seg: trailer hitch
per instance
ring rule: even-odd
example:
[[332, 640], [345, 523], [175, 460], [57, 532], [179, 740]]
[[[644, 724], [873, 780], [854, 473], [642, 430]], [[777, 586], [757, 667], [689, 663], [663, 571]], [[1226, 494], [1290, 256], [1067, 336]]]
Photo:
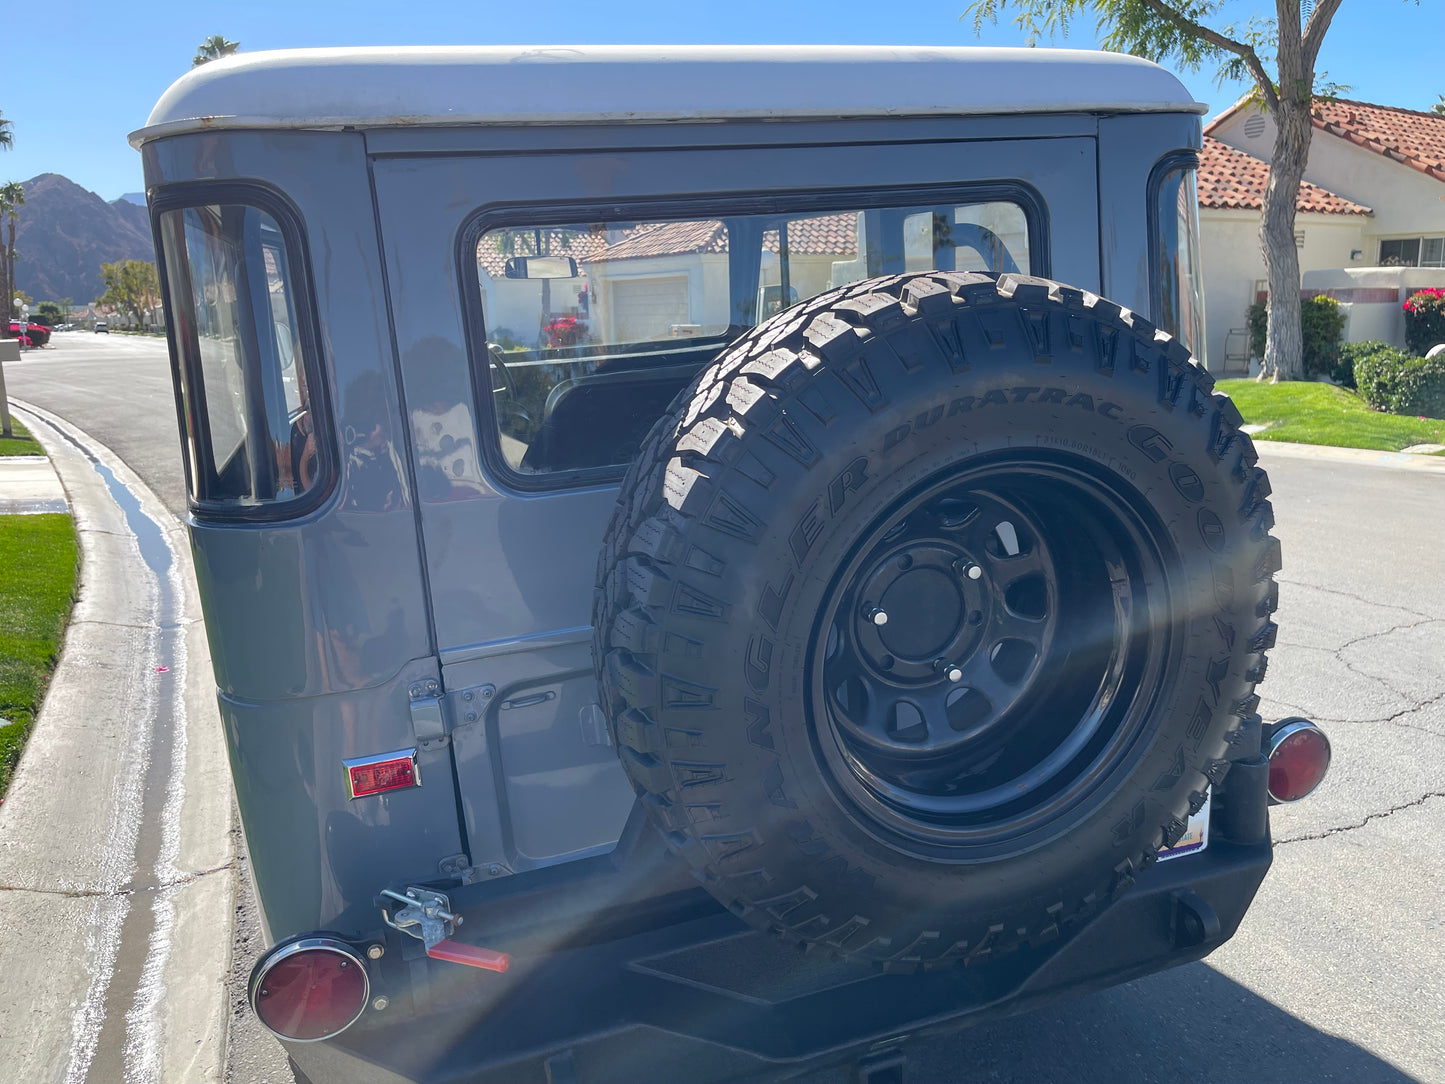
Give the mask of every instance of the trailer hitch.
[[510, 967], [510, 958], [508, 954], [452, 940], [452, 936], [463, 921], [462, 916], [452, 913], [449, 898], [443, 893], [417, 887], [408, 887], [404, 894], [385, 888], [380, 894], [401, 904], [399, 908], [381, 907], [382, 916], [387, 925], [422, 941], [428, 957], [502, 973]]

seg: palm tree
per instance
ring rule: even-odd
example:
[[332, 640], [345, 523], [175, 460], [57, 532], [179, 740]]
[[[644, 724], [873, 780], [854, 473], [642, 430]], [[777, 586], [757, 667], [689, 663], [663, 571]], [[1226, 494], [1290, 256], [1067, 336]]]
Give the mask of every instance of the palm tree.
[[10, 149], [13, 145], [13, 125], [11, 121], [4, 119], [3, 115], [3, 111], [0, 111], [0, 149]]
[[25, 202], [23, 186], [17, 182], [11, 181], [0, 187], [0, 216], [8, 220], [8, 243], [0, 247], [0, 255], [3, 255], [5, 291], [3, 295], [7, 317], [4, 323], [4, 331], [8, 335], [9, 323], [8, 316], [12, 314], [12, 310], [15, 282], [14, 262], [15, 258], [15, 239], [19, 209]]
[[193, 67], [199, 66], [210, 61], [235, 53], [239, 48], [239, 43], [227, 40], [223, 35], [212, 35], [204, 40], [198, 47], [197, 54], [193, 59]]

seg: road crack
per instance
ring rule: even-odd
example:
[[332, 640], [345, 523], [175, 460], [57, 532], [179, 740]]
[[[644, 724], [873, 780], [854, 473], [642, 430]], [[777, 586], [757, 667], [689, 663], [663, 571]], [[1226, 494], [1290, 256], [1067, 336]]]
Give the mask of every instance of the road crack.
[[1404, 613], [1413, 614], [1424, 620], [1440, 620], [1441, 618], [1405, 607], [1368, 598], [1359, 594], [1287, 579], [1277, 574], [1276, 579], [1280, 584], [1292, 587], [1297, 587], [1347, 598], [1375, 608], [1395, 610]]
[[1299, 842], [1322, 840], [1360, 828], [1376, 820], [1387, 818], [1400, 811], [1420, 806], [1433, 798], [1445, 798], [1445, 790], [1427, 793], [1413, 800], [1381, 811], [1368, 814], [1358, 823], [1331, 828], [1323, 832], [1273, 841], [1276, 847]]

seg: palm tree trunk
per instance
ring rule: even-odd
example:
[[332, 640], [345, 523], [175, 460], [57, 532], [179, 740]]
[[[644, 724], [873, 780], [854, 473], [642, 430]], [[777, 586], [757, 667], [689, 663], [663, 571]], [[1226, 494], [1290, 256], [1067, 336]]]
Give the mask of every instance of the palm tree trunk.
[[8, 303], [13, 306], [15, 294], [19, 291], [15, 289], [15, 273], [14, 269], [15, 255], [16, 213], [12, 207], [8, 220], [9, 234], [7, 252], [7, 286], [10, 287], [10, 292], [7, 296]]

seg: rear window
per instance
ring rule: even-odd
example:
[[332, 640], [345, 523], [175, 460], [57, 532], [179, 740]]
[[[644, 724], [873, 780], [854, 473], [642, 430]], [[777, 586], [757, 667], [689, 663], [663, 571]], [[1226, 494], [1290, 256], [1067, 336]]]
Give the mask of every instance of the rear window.
[[191, 494], [197, 505], [215, 510], [251, 510], [270, 514], [292, 510], [322, 490], [325, 461], [314, 410], [314, 363], [302, 343], [295, 253], [277, 219], [265, 209], [241, 203], [217, 203], [167, 210], [159, 216], [168, 305], [179, 366], [183, 421], [187, 440]]
[[1154, 318], [1156, 325], [1175, 336], [1200, 360], [1204, 360], [1204, 315], [1196, 183], [1197, 159], [1191, 156], [1168, 163], [1157, 176], [1152, 212], [1154, 227]]
[[482, 232], [476, 249], [476, 265], [498, 448], [506, 468], [523, 477], [612, 468], [631, 461], [650, 426], [702, 367], [750, 327], [823, 291], [879, 275], [935, 269], [1031, 272], [1029, 219], [1019, 202], [993, 200], [859, 209], [807, 214], [759, 214], [673, 220], [634, 219], [501, 227]]

